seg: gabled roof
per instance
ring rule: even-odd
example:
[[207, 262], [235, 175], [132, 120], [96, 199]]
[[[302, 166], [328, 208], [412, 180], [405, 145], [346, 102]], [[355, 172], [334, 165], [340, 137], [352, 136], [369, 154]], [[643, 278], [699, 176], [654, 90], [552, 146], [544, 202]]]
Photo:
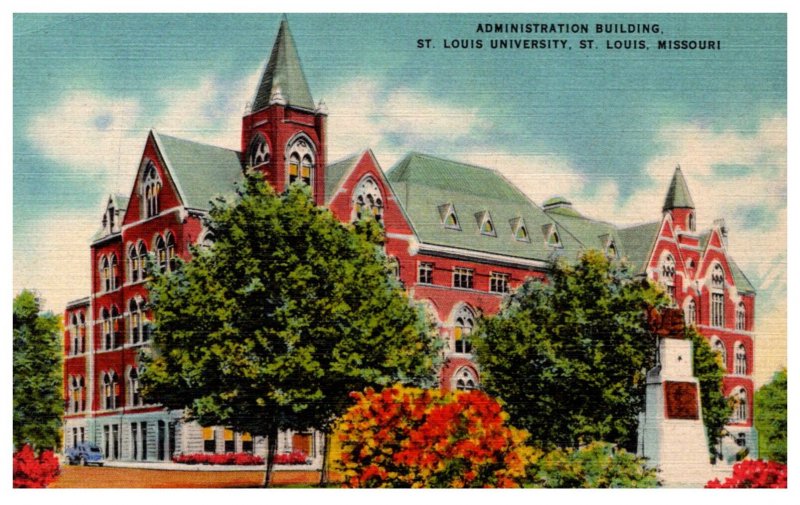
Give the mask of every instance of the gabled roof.
[[267, 65], [258, 86], [251, 110], [255, 112], [265, 108], [269, 105], [272, 98], [278, 91], [287, 105], [313, 110], [315, 105], [302, 69], [294, 41], [289, 28], [287, 19], [284, 17], [281, 21], [277, 36]]
[[675, 170], [664, 204], [663, 209], [664, 211], [676, 208], [695, 208], [693, 201], [689, 192], [688, 187], [681, 170], [678, 165]]
[[617, 245], [622, 256], [626, 258], [628, 262], [636, 273], [641, 273], [645, 272], [657, 236], [661, 228], [661, 221], [647, 223], [617, 230], [619, 241]]
[[727, 259], [733, 278], [736, 287], [739, 292], [744, 292], [755, 293], [755, 288], [746, 276], [738, 266], [733, 260], [732, 258], [728, 257]]
[[325, 167], [325, 202], [329, 204], [336, 190], [341, 184], [345, 178], [363, 156], [365, 152], [361, 152], [352, 156], [334, 163], [330, 164]]
[[228, 196], [233, 194], [235, 184], [242, 179], [243, 171], [239, 152], [157, 133], [153, 132], [158, 148], [178, 189], [181, 198], [185, 207], [202, 210], [210, 210], [210, 202], [219, 196]]
[[545, 202], [545, 213], [560, 225], [587, 249], [596, 249], [604, 251], [608, 243], [609, 239], [618, 242], [617, 238], [616, 227], [612, 224], [585, 217], [572, 208], [570, 203], [565, 200], [557, 202], [560, 206], [554, 207], [553, 198]]
[[[494, 170], [484, 168], [412, 152], [386, 173], [386, 177], [400, 204], [408, 217], [421, 243], [541, 261], [552, 260], [555, 254], [565, 254], [572, 258], [577, 254], [580, 244], [570, 236], [562, 233], [562, 248], [555, 249], [546, 245], [545, 238], [537, 231], [547, 224], [553, 225], [553, 221], [518, 189]], [[452, 205], [458, 214], [461, 230], [446, 229], [440, 209]], [[497, 237], [480, 233], [480, 223], [472, 217], [486, 212], [491, 214]], [[515, 240], [513, 226], [521, 217], [528, 228], [530, 241]]]

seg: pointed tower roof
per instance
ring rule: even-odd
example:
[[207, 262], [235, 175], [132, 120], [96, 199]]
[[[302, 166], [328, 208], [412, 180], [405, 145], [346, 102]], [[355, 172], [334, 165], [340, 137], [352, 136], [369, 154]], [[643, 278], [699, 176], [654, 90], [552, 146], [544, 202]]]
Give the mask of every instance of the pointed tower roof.
[[262, 76], [253, 102], [252, 111], [258, 111], [264, 109], [272, 102], [276, 102], [307, 109], [314, 110], [315, 105], [302, 69], [293, 38], [289, 29], [288, 21], [284, 15], [281, 21], [277, 36], [268, 63]]
[[695, 207], [682, 172], [680, 166], [677, 166], [674, 173], [663, 207], [663, 211], [665, 211], [676, 208], [689, 208], [694, 209]]

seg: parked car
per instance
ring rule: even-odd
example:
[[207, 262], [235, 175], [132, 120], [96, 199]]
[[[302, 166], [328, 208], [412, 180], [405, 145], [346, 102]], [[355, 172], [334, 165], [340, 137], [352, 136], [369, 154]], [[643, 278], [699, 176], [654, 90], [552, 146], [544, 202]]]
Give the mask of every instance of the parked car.
[[85, 442], [77, 445], [66, 450], [66, 455], [69, 465], [76, 465], [78, 464], [86, 466], [91, 464], [101, 466], [104, 464], [103, 455], [98, 446], [93, 443]]

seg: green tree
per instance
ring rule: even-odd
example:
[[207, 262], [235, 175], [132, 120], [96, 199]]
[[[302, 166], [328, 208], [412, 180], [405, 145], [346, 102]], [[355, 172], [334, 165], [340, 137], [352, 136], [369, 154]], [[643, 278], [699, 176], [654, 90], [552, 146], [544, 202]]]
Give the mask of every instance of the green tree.
[[422, 308], [412, 306], [398, 282], [392, 278], [376, 237], [382, 236], [373, 220], [352, 227], [342, 224], [327, 210], [315, 206], [307, 190], [295, 184], [280, 197], [257, 176], [249, 176], [234, 202], [219, 201], [213, 206], [206, 224], [215, 241], [211, 247], [193, 249], [193, 259], [170, 274], [155, 274], [149, 288], [155, 323], [154, 350], [142, 378], [144, 395], [171, 408], [188, 408], [188, 414], [203, 425], [219, 425], [269, 438], [265, 485], [269, 485], [279, 429], [317, 428], [329, 435], [333, 422], [350, 404], [349, 392], [396, 383], [427, 385], [433, 384], [438, 340]]
[[757, 390], [755, 394], [755, 426], [759, 434], [759, 457], [786, 464], [787, 460], [787, 372], [785, 368], [774, 374], [772, 380]]
[[13, 299], [13, 443], [16, 450], [27, 443], [37, 451], [45, 449], [57, 450], [60, 445], [61, 423], [64, 407], [62, 391], [62, 367], [61, 326], [58, 317], [50, 313], [41, 313], [40, 301], [32, 291], [24, 290]]
[[702, 407], [702, 414], [708, 440], [709, 452], [715, 458], [718, 452], [717, 447], [721, 438], [724, 434], [724, 427], [732, 413], [732, 407], [722, 391], [723, 383], [724, 369], [722, 365], [720, 355], [712, 349], [706, 338], [701, 335], [692, 327], [687, 327], [685, 331], [686, 338], [692, 340], [693, 350], [693, 371], [700, 384], [700, 392]]
[[529, 430], [533, 442], [546, 449], [557, 447], [576, 447], [594, 440], [603, 440], [635, 448], [638, 417], [644, 406], [645, 372], [654, 365], [655, 339], [649, 330], [646, 314], [648, 307], [666, 305], [666, 299], [660, 289], [641, 278], [634, 278], [624, 266], [611, 262], [600, 251], [587, 251], [574, 266], [561, 261], [555, 264], [547, 283], [530, 279], [506, 299], [498, 315], [482, 319], [478, 327], [477, 355], [486, 391], [504, 402], [514, 425]]

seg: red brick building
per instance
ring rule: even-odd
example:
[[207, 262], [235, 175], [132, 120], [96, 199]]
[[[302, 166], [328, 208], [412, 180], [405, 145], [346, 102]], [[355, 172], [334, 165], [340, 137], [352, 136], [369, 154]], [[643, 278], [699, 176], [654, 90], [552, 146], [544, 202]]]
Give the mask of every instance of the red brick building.
[[[440, 375], [444, 389], [479, 387], [481, 370], [472, 361], [470, 334], [479, 314], [497, 312], [503, 295], [529, 277], [545, 278], [554, 258], [575, 259], [585, 249], [595, 248], [633, 264], [640, 274], [662, 283], [686, 316], [723, 356], [726, 364], [725, 393], [740, 400], [729, 429], [741, 444], [756, 452], [755, 433], [752, 427], [754, 288], [726, 252], [726, 228], [721, 221], [711, 230], [696, 232], [694, 205], [680, 169], [676, 169], [659, 221], [625, 229], [581, 216], [564, 198], [551, 198], [540, 207], [496, 171], [412, 152], [385, 173], [370, 150], [331, 164], [326, 158], [326, 109], [312, 99], [288, 25], [284, 19], [250, 111], [242, 120], [241, 151], [234, 151], [150, 132], [129, 194], [111, 196], [91, 245], [91, 296], [69, 303], [66, 309], [64, 393], [68, 407], [64, 422], [67, 446], [83, 440], [96, 441], [109, 459], [169, 460], [171, 453], [257, 451], [259, 442], [248, 435], [181, 422], [181, 414], [143, 403], [138, 390], [138, 353], [150, 343], [150, 323], [143, 269], [146, 256], [152, 255], [161, 270], [172, 270], [174, 258], [190, 259], [189, 245], [207, 240], [201, 219], [215, 197], [233, 194], [234, 183], [248, 170], [259, 170], [279, 193], [292, 183], [309, 184], [317, 204], [328, 207], [342, 222], [351, 222], [368, 212], [386, 228], [386, 250], [411, 297], [427, 305], [446, 344], [446, 360]], [[313, 434], [284, 433], [278, 443], [281, 450], [301, 449], [317, 459], [319, 438]], [[739, 449], [732, 443], [726, 454]]]

